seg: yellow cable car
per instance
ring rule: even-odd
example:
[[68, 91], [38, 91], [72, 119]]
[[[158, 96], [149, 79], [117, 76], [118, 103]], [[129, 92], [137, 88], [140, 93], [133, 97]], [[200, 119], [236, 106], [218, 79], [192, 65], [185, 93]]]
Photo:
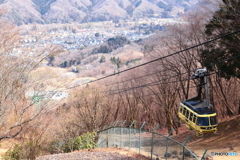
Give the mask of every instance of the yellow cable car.
[[[206, 70], [207, 69], [199, 69], [192, 75], [191, 79], [199, 79], [200, 84], [198, 86], [198, 95], [195, 97], [181, 102], [178, 114], [180, 121], [184, 122], [189, 129], [194, 130], [196, 131], [196, 135], [202, 135], [205, 133], [216, 133], [217, 131], [217, 125], [216, 112], [213, 111], [212, 106], [209, 102], [209, 98], [207, 80], [207, 76], [209, 75]], [[204, 89], [205, 90], [204, 95], [202, 91], [202, 90]]]

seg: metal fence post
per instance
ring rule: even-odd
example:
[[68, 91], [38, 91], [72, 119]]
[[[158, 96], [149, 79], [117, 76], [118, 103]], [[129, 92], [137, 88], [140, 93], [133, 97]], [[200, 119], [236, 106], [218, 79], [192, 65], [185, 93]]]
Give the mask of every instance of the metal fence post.
[[132, 121], [132, 122], [129, 128], [129, 149], [130, 151], [131, 143], [131, 128], [133, 125], [135, 121]]
[[184, 154], [185, 150], [185, 146], [188, 141], [191, 137], [189, 134], [188, 136], [184, 143], [183, 144], [183, 149], [182, 160], [184, 160], [185, 156], [185, 152]]
[[113, 146], [117, 148], [117, 147], [116, 143], [117, 145], [115, 138], [116, 140], [116, 136], [115, 129], [118, 122], [117, 120], [113, 126], [114, 127], [113, 130], [114, 134], [113, 132], [114, 139], [113, 137], [114, 141], [113, 139], [113, 144], [116, 144]]
[[[101, 134], [106, 135], [104, 130], [106, 126], [106, 124], [101, 131], [99, 133], [99, 138], [100, 136], [101, 138]], [[104, 140], [102, 141], [104, 142], [105, 139], [106, 144], [107, 142], [107, 138], [104, 136], [102, 136], [103, 138]], [[100, 146], [100, 148], [104, 148], [103, 145], [104, 144], [100, 144], [99, 148]], [[105, 147], [106, 147], [106, 146], [105, 145]]]
[[203, 160], [208, 149], [205, 149], [205, 150], [200, 160]]
[[153, 151], [154, 143], [154, 132], [159, 126], [159, 124], [156, 124], [155, 128], [152, 130], [152, 135], [151, 148], [151, 160], [152, 160]]
[[146, 122], [143, 122], [143, 123], [140, 128], [139, 131], [139, 153], [140, 155], [141, 143], [141, 131]]
[[109, 131], [112, 124], [110, 124], [107, 130], [107, 149], [109, 146], [109, 141], [110, 135]]
[[115, 128], [118, 123], [118, 121], [116, 121], [114, 125]]
[[120, 145], [121, 143], [121, 148], [123, 148], [123, 140], [122, 139], [123, 135], [123, 131], [122, 131], [124, 124], [125, 126], [126, 120], [124, 120], [121, 126], [121, 140]]
[[107, 147], [106, 145], [107, 149], [109, 145], [108, 146], [109, 140], [109, 129], [107, 129], [107, 137], [106, 139], [107, 143]]
[[167, 137], [166, 144], [166, 152], [164, 156], [166, 160], [168, 159], [168, 142], [169, 138], [174, 130], [173, 127], [172, 129], [169, 133]]
[[102, 130], [104, 130], [106, 126], [107, 125], [105, 125]]

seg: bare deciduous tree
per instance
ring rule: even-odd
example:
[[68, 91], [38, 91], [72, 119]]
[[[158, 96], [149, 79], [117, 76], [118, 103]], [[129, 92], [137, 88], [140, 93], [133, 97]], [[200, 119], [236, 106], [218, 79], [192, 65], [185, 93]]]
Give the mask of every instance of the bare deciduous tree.
[[58, 53], [60, 49], [53, 46], [48, 47], [41, 49], [40, 47], [32, 56], [30, 53], [32, 47], [20, 48], [21, 44], [21, 36], [19, 32], [18, 28], [6, 22], [1, 22], [0, 33], [1, 38], [0, 43], [0, 94], [1, 92], [0, 101], [0, 140], [8, 138], [13, 138], [20, 134], [23, 130], [26, 125], [33, 121], [42, 114], [46, 112], [48, 108], [46, 103], [39, 104], [36, 110], [35, 102], [27, 96], [27, 92], [31, 88], [35, 88], [37, 84], [29, 83], [29, 73], [37, 67], [38, 67], [41, 62], [50, 55]]

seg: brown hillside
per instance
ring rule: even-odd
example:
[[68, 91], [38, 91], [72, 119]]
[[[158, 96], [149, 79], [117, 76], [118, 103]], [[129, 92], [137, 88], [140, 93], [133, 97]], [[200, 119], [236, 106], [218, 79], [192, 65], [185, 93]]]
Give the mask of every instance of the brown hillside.
[[223, 149], [230, 148], [228, 149], [240, 148], [240, 122], [240, 116], [236, 116], [224, 121], [223, 121], [218, 124], [218, 134], [206, 134], [202, 137], [197, 137], [195, 136], [193, 137], [194, 141], [190, 144], [193, 146], [197, 144], [198, 146], [202, 146], [203, 148], [212, 149]]
[[[240, 160], [240, 123], [239, 125], [240, 119], [240, 115], [238, 116], [232, 117], [223, 121], [219, 122], [218, 129], [218, 134], [206, 134], [205, 133], [203, 137], [198, 137], [192, 134], [191, 139], [187, 145], [190, 149], [194, 151], [197, 155], [202, 155], [204, 150], [208, 148], [207, 154], [205, 155], [209, 156], [211, 152], [237, 152], [239, 156], [218, 156], [210, 157], [210, 159], [215, 160]], [[189, 132], [185, 132], [186, 134], [189, 134]]]

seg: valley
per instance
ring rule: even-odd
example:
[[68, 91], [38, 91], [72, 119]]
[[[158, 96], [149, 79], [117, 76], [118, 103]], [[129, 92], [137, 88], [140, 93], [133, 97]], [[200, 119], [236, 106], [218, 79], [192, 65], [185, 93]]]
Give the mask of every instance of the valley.
[[[200, 156], [203, 148], [213, 152], [238, 152], [239, 148], [238, 142], [239, 128], [238, 122], [240, 111], [239, 91], [240, 87], [239, 47], [239, 15], [233, 11], [239, 11], [239, 3], [232, 1], [221, 3], [217, 0], [124, 0], [0, 0], [0, 87], [0, 140], [3, 144], [0, 150], [5, 159], [20, 157], [19, 159], [33, 159], [37, 157], [52, 154], [73, 152], [82, 149], [90, 150], [96, 146], [97, 134], [108, 126], [126, 125], [131, 130], [135, 128], [144, 129], [152, 135], [153, 130], [175, 138], [178, 142], [185, 143], [189, 135], [193, 135], [188, 144]], [[179, 103], [190, 100], [196, 101], [202, 105], [195, 113], [189, 104], [188, 112], [184, 111], [184, 118], [200, 132], [218, 127], [219, 134], [206, 134], [202, 137], [194, 136], [193, 131], [189, 132], [181, 123], [179, 119], [179, 112], [183, 113]], [[206, 116], [213, 112], [217, 116], [218, 122], [213, 122], [199, 111], [206, 108]], [[170, 156], [175, 156], [177, 152], [173, 150], [170, 154], [161, 148], [161, 144], [157, 143], [163, 157]], [[196, 77], [197, 69], [204, 70], [205, 78], [203, 83], [200, 74]], [[87, 138], [91, 139], [91, 147], [81, 145]], [[231, 17], [226, 16], [226, 11], [232, 11]], [[206, 123], [198, 123], [205, 116]], [[215, 158], [208, 153], [205, 158]], [[182, 148], [177, 153], [184, 155]], [[193, 75], [201, 81], [193, 79]]]

